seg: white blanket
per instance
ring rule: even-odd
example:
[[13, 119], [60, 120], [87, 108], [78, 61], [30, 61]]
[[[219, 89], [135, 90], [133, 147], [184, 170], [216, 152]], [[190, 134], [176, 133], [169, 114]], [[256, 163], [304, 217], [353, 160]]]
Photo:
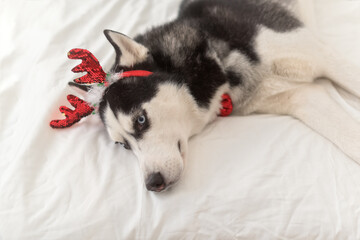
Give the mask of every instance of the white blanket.
[[[54, 130], [49, 127], [49, 120], [62, 117], [57, 108], [66, 103], [66, 95], [73, 92], [66, 84], [76, 76], [70, 71], [78, 62], [66, 58], [67, 51], [75, 47], [86, 48], [93, 51], [107, 71], [114, 60], [114, 51], [103, 35], [102, 29], [113, 29], [131, 36], [176, 17], [179, 0], [110, 0], [104, 1], [76, 0], [51, 1], [39, 0], [1, 0], [0, 5], [0, 239], [209, 239], [360, 239], [360, 166], [348, 158], [331, 143], [298, 121], [289, 117], [266, 115], [220, 118], [202, 133], [191, 140], [185, 172], [180, 182], [169, 191], [158, 194], [145, 190], [136, 157], [111, 141], [97, 116], [92, 116], [69, 129]], [[301, 0], [302, 12], [307, 22], [322, 38], [360, 66], [360, 0]]]

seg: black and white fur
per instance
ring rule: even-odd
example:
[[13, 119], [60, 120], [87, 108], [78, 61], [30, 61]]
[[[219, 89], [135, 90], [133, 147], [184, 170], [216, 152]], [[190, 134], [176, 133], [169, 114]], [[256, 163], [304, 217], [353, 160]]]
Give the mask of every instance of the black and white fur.
[[322, 42], [316, 39], [296, 15], [296, 3], [290, 0], [284, 1], [268, 0], [186, 0], [181, 4], [178, 19], [153, 29], [132, 39], [122, 34], [108, 30], [103, 31], [116, 51], [116, 60], [112, 70], [116, 72], [131, 70], [146, 70], [154, 72], [152, 76], [124, 78], [111, 84], [104, 92], [99, 100], [100, 104], [99, 113], [112, 141], [122, 143], [126, 148], [131, 149], [140, 161], [147, 190], [161, 191], [178, 181], [184, 168], [189, 138], [198, 133], [208, 124], [215, 120], [220, 108], [221, 97], [225, 92], [231, 96], [235, 108], [243, 114], [261, 113], [282, 114], [290, 115], [300, 120], [331, 141], [353, 159], [360, 162], [360, 131], [359, 124], [332, 99], [324, 86], [317, 84], [314, 80], [320, 77], [326, 77], [354, 95], [360, 98], [360, 71], [329, 50]]

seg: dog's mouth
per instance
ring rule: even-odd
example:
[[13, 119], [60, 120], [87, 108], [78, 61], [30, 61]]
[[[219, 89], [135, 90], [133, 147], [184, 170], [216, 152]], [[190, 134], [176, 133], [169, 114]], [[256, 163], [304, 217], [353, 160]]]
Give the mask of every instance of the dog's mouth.
[[161, 192], [165, 190], [166, 189], [166, 185], [164, 184], [161, 185], [157, 188], [154, 190], [150, 190], [156, 192]]
[[157, 186], [150, 188], [147, 186], [147, 190], [150, 191], [158, 193], [160, 192], [164, 192], [170, 189], [174, 184], [174, 182], [170, 182], [167, 184], [164, 183], [158, 186]]
[[153, 191], [157, 193], [164, 192], [170, 189], [171, 189], [172, 185], [173, 187], [173, 182], [168, 183], [170, 184], [164, 185], [166, 184], [161, 185], [158, 189], [154, 190], [150, 190], [148, 191]]

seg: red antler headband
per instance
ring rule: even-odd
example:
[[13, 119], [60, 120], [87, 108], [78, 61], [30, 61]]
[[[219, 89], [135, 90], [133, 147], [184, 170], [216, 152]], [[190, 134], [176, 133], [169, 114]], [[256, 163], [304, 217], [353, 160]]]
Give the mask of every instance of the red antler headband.
[[[75, 73], [86, 72], [87, 74], [81, 77], [74, 80], [76, 83], [83, 84], [91, 84], [96, 83], [108, 85], [106, 80], [107, 74], [103, 70], [99, 62], [92, 53], [85, 49], [71, 49], [68, 54], [68, 58], [73, 59], [80, 59], [83, 61], [78, 65], [71, 70]], [[91, 114], [95, 109], [87, 102], [73, 95], [68, 95], [67, 98], [70, 104], [76, 109], [72, 110], [65, 106], [61, 106], [58, 110], [65, 115], [65, 119], [59, 120], [53, 120], [49, 123], [52, 128], [64, 128], [69, 127], [81, 120], [83, 118]], [[118, 79], [126, 77], [137, 76], [148, 76], [152, 74], [152, 72], [140, 70], [133, 71], [129, 71], [118, 74]]]
[[[71, 70], [75, 73], [86, 72], [87, 74], [81, 77], [73, 80], [79, 84], [92, 84], [96, 83], [103, 84], [106, 86], [108, 85], [107, 77], [111, 74], [106, 74], [103, 70], [99, 62], [92, 53], [85, 49], [73, 49], [68, 52], [68, 58], [73, 59], [79, 59], [83, 61], [78, 65]], [[91, 106], [91, 104], [73, 95], [68, 95], [67, 98], [69, 102], [75, 109], [73, 110], [65, 106], [61, 106], [58, 110], [65, 115], [65, 119], [57, 120], [52, 120], [49, 125], [53, 128], [65, 128], [69, 127], [78, 122], [83, 118], [89, 115], [94, 112], [95, 108]], [[115, 79], [119, 79], [127, 77], [139, 77], [148, 76], [152, 74], [152, 72], [141, 70], [132, 70], [134, 71], [129, 71], [118, 73]], [[222, 95], [222, 107], [220, 110], [220, 116], [228, 116], [232, 111], [232, 104], [230, 96], [227, 94]]]

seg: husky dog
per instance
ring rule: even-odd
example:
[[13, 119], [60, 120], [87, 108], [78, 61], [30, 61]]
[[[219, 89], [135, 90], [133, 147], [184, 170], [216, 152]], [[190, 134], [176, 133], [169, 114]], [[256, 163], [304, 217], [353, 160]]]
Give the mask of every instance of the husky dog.
[[325, 77], [355, 96], [360, 98], [360, 71], [335, 54], [313, 35], [296, 15], [293, 1], [259, 0], [186, 0], [181, 3], [179, 14], [176, 20], [155, 28], [132, 39], [120, 33], [109, 30], [103, 31], [115, 50], [116, 56], [112, 71], [116, 73], [131, 70], [146, 70], [154, 73], [150, 76], [125, 78], [110, 84], [101, 96], [99, 108], [100, 116], [112, 140], [123, 145], [127, 149], [131, 149], [140, 161], [146, 187], [150, 191], [161, 192], [178, 181], [183, 171], [190, 137], [202, 131], [205, 126], [215, 120], [221, 108], [221, 96], [225, 93], [230, 95], [235, 109], [243, 115], [255, 113], [285, 114], [295, 117], [328, 139], [354, 160], [360, 162], [360, 131], [359, 124], [331, 98], [325, 87], [315, 82], [318, 77]]

